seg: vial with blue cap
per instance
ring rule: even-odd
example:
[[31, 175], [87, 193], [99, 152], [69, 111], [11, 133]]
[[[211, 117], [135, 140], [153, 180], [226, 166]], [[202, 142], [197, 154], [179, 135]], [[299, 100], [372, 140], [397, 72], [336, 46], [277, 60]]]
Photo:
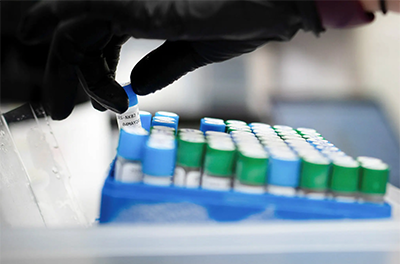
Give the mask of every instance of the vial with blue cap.
[[141, 111], [143, 110], [139, 111], [140, 118], [141, 124], [143, 128], [150, 132], [151, 127], [151, 123], [152, 117], [151, 113], [147, 111]]
[[299, 184], [301, 163], [300, 158], [293, 152], [289, 150], [285, 150], [279, 149], [280, 150], [270, 151], [269, 167], [268, 176], [268, 182], [267, 191], [274, 194], [278, 195], [289, 196], [296, 196], [296, 188]]
[[179, 122], [179, 115], [175, 113], [166, 111], [157, 111], [155, 114], [155, 116], [160, 116], [172, 118], [176, 121], [177, 125]]
[[176, 132], [178, 129], [178, 122], [174, 118], [163, 116], [154, 116], [152, 119], [152, 126], [162, 126], [174, 128]]
[[149, 138], [145, 145], [144, 151], [143, 162], [143, 181], [145, 184], [165, 186], [170, 186], [172, 182], [172, 178], [174, 173], [176, 156], [176, 144], [174, 136], [163, 134], [152, 134]]
[[130, 127], [127, 129], [121, 129], [120, 131], [119, 144], [117, 150], [117, 157], [115, 167], [115, 172], [114, 176], [115, 180], [127, 183], [137, 182], [141, 182], [142, 178], [142, 164], [141, 162], [143, 155], [144, 146], [149, 134], [146, 130], [140, 127]]
[[200, 130], [204, 133], [208, 131], [214, 131], [221, 132], [225, 132], [226, 126], [226, 125], [223, 119], [213, 118], [207, 117], [205, 117], [201, 119], [200, 126]]
[[132, 88], [130, 83], [128, 84], [123, 85], [123, 87], [128, 96], [129, 102], [129, 107], [127, 111], [122, 114], [117, 114], [117, 120], [119, 128], [134, 127], [141, 127], [141, 123], [139, 111], [137, 95], [133, 92]]

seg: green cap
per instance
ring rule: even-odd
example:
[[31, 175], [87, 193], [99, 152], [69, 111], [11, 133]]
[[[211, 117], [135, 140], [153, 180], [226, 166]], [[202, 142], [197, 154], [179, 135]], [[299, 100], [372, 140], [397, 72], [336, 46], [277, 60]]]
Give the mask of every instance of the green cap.
[[227, 125], [232, 125], [230, 124], [235, 125], [242, 125], [247, 126], [247, 123], [241, 120], [226, 120], [225, 123]]
[[265, 151], [256, 151], [248, 148], [244, 150], [241, 150], [238, 155], [238, 159], [236, 165], [236, 177], [242, 184], [253, 185], [266, 185], [267, 170], [268, 162], [268, 157]]
[[181, 135], [178, 139], [178, 147], [176, 165], [192, 168], [199, 168], [202, 166], [203, 154], [204, 156], [205, 142], [206, 142], [203, 136], [193, 135], [195, 136], [189, 135]]
[[384, 162], [380, 159], [372, 157], [363, 156], [359, 156], [358, 158], [357, 156], [357, 161], [361, 163], [362, 164], [367, 163], [365, 164], [378, 163], [382, 163]]
[[353, 193], [358, 191], [359, 179], [359, 171], [360, 167], [358, 162], [350, 158], [346, 158], [340, 159], [334, 161], [332, 165], [332, 171], [330, 183], [330, 190], [334, 192], [345, 193]]
[[301, 136], [289, 135], [280, 135], [280, 137], [284, 140], [298, 139], [302, 139], [302, 138]]
[[227, 133], [229, 133], [233, 131], [241, 131], [252, 132], [250, 127], [242, 125], [230, 124], [232, 125], [226, 125]]
[[201, 131], [197, 129], [187, 128], [180, 128], [182, 129], [178, 129], [178, 135], [183, 134], [194, 134], [203, 135], [205, 134]]
[[284, 125], [274, 125], [273, 128], [275, 130], [294, 130], [292, 127]]
[[204, 170], [207, 175], [217, 176], [224, 177], [228, 177], [232, 176], [233, 172], [234, 165], [235, 159], [235, 154], [236, 150], [234, 145], [232, 142], [222, 141], [215, 141], [207, 143], [206, 152], [204, 164]]
[[328, 188], [328, 184], [330, 164], [329, 160], [328, 160], [322, 156], [318, 155], [307, 156], [303, 157], [302, 162], [301, 176], [300, 183], [300, 188], [311, 190], [320, 191], [324, 191]]
[[389, 176], [389, 166], [383, 162], [381, 163], [364, 163], [361, 168], [361, 175], [360, 192], [367, 194], [377, 195], [384, 195], [386, 191], [386, 186]]
[[318, 133], [314, 133], [316, 134], [301, 134], [303, 138], [308, 139], [312, 138], [325, 139]]
[[300, 128], [294, 129], [300, 134], [305, 134], [316, 133], [318, 132], [314, 129], [310, 128], [298, 127]]

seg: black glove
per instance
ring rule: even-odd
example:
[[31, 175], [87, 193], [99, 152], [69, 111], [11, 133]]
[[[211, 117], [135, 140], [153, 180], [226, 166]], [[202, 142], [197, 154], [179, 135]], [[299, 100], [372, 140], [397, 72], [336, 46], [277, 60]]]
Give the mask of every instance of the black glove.
[[259, 0], [237, 1], [228, 0], [210, 1], [170, 0], [148, 1], [89, 1], [43, 2], [35, 6], [29, 13], [23, 22], [20, 32], [21, 37], [25, 42], [35, 43], [53, 38], [44, 81], [44, 88], [47, 96], [46, 105], [53, 119], [65, 119], [72, 110], [77, 87], [79, 82], [90, 96], [95, 107], [100, 110], [107, 108], [119, 113], [124, 112], [128, 106], [127, 96], [114, 77], [121, 47], [129, 37], [167, 40], [164, 44], [144, 57], [133, 69], [131, 75], [132, 87], [137, 94], [144, 95], [163, 88], [187, 73], [207, 64], [223, 61], [252, 51], [269, 41], [286, 41], [291, 39], [298, 30], [313, 31], [316, 35], [323, 30], [313, 1], [273, 1]]

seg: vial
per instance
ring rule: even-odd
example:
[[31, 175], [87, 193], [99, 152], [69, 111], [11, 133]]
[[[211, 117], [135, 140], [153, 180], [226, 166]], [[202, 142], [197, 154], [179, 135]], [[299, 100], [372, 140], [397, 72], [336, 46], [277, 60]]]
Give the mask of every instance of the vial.
[[290, 149], [286, 150], [282, 150], [280, 149], [276, 151], [270, 151], [270, 155], [268, 173], [268, 180], [267, 191], [272, 194], [284, 196], [296, 196], [296, 189], [299, 184], [300, 172], [300, 164], [301, 166], [300, 158], [293, 152]]
[[253, 122], [248, 125], [253, 129], [254, 128], [270, 128], [272, 127], [268, 124], [259, 122]]
[[292, 127], [284, 125], [274, 125], [273, 128], [275, 131], [290, 131], [294, 130]]
[[367, 163], [365, 164], [379, 163], [383, 163], [383, 161], [381, 159], [372, 157], [363, 156], [359, 156], [358, 158], [357, 156], [357, 161], [361, 163], [362, 164]]
[[160, 116], [172, 118], [176, 121], [177, 125], [179, 122], [179, 115], [176, 114], [176, 113], [165, 111], [157, 111], [155, 114], [155, 116]]
[[207, 140], [212, 139], [219, 139], [224, 138], [231, 139], [231, 136], [228, 134], [224, 132], [212, 131], [210, 130], [205, 132], [205, 137], [206, 135]]
[[152, 126], [164, 126], [174, 128], [175, 132], [178, 128], [178, 122], [174, 118], [163, 116], [154, 116], [152, 119]]
[[212, 190], [229, 191], [232, 186], [232, 181], [235, 158], [235, 147], [232, 141], [223, 140], [215, 140], [207, 143], [204, 165], [204, 171], [202, 177], [202, 188], [205, 189]]
[[144, 111], [140, 110], [139, 112], [141, 124], [143, 128], [150, 132], [152, 116], [150, 112], [146, 111]]
[[180, 134], [178, 140], [178, 144], [176, 164], [173, 182], [175, 186], [191, 188], [198, 188], [200, 185], [201, 174], [201, 170], [206, 142], [204, 136], [196, 133], [187, 133], [185, 134]]
[[351, 202], [355, 202], [357, 199], [357, 195], [359, 183], [359, 172], [360, 168], [359, 163], [350, 157], [342, 157], [335, 159], [332, 163], [332, 170], [329, 188], [333, 198], [338, 201]]
[[300, 183], [301, 193], [307, 197], [315, 199], [326, 199], [326, 192], [328, 188], [328, 184], [330, 168], [330, 161], [321, 154], [317, 154], [307, 155], [303, 157], [301, 170], [300, 177]]
[[165, 186], [170, 186], [172, 182], [172, 178], [174, 173], [175, 162], [176, 156], [176, 146], [175, 141], [173, 136], [165, 134], [152, 134], [147, 141], [144, 148], [143, 161], [143, 181], [145, 184]]
[[178, 130], [178, 136], [184, 134], [192, 134], [205, 135], [201, 131], [197, 129], [187, 128], [181, 128], [179, 129]]
[[224, 120], [216, 118], [205, 117], [201, 119], [200, 126], [200, 130], [204, 133], [207, 131], [212, 131], [225, 132], [226, 126]]
[[371, 202], [382, 203], [384, 200], [384, 196], [386, 191], [386, 187], [389, 176], [389, 166], [385, 163], [381, 162], [377, 162], [374, 160], [372, 161], [365, 161], [361, 166], [361, 182], [360, 186], [361, 200]]
[[296, 129], [297, 132], [302, 135], [302, 134], [317, 133], [317, 131], [315, 129], [309, 128], [300, 127]]
[[130, 127], [137, 127], [141, 128], [141, 123], [139, 111], [137, 95], [133, 92], [132, 88], [130, 83], [123, 86], [123, 87], [128, 96], [129, 102], [129, 107], [126, 112], [122, 114], [118, 114], [116, 115], [119, 129]]
[[252, 132], [251, 128], [250, 127], [246, 125], [236, 124], [232, 123], [234, 124], [227, 124], [226, 127], [227, 133], [230, 133], [234, 131], [251, 132]]
[[174, 127], [163, 126], [161, 125], [155, 125], [157, 126], [152, 126], [150, 131], [152, 135], [153, 134], [166, 134], [175, 136], [176, 132]]
[[234, 190], [240, 192], [257, 194], [261, 194], [265, 192], [266, 179], [267, 175], [268, 159], [268, 155], [260, 145], [260, 148], [247, 146], [240, 148], [237, 160], [235, 177]]
[[127, 183], [138, 182], [142, 181], [142, 165], [141, 161], [143, 156], [143, 152], [144, 146], [149, 134], [145, 129], [138, 127], [128, 127], [120, 130], [119, 144], [117, 150], [117, 155], [115, 167], [115, 172], [114, 176], [115, 180]]

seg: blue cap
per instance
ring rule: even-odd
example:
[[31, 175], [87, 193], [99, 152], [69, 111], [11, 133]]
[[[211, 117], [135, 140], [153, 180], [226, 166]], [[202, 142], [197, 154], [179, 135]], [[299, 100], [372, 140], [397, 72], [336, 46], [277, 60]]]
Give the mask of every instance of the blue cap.
[[143, 150], [149, 133], [143, 129], [139, 129], [135, 128], [136, 129], [130, 129], [127, 132], [125, 129], [121, 129], [120, 132], [119, 142], [117, 150], [117, 155], [129, 160], [141, 160], [143, 155]]
[[268, 173], [268, 177], [267, 182], [272, 185], [292, 187], [297, 187], [299, 183], [300, 172], [300, 168], [301, 164], [300, 160], [297, 156], [293, 154], [288, 157], [277, 155], [271, 155], [269, 160]]
[[171, 127], [175, 129], [176, 132], [178, 128], [178, 124], [176, 120], [170, 117], [160, 116], [153, 116], [152, 121], [152, 126], [162, 126]]
[[257, 122], [253, 122], [247, 125], [251, 127], [251, 128], [256, 127], [271, 127], [269, 124]]
[[212, 131], [225, 132], [226, 126], [223, 120], [222, 119], [210, 118], [206, 117], [201, 119], [200, 128], [201, 131], [205, 133], [207, 131]]
[[138, 101], [137, 96], [132, 89], [130, 82], [129, 84], [123, 85], [123, 87], [125, 91], [128, 96], [129, 102], [129, 107], [131, 107], [138, 104]]
[[176, 113], [165, 111], [157, 111], [155, 114], [155, 116], [160, 116], [169, 117], [175, 119], [175, 120], [178, 124], [179, 120], [179, 115], [176, 114]]
[[148, 131], [150, 131], [151, 126], [151, 122], [152, 116], [150, 112], [144, 111], [139, 111], [141, 123], [142, 127]]
[[152, 138], [149, 138], [145, 145], [143, 158], [142, 161], [142, 167], [143, 173], [148, 175], [155, 176], [173, 176], [175, 167], [176, 153], [176, 142], [173, 140], [169, 141], [169, 140], [161, 142], [156, 140], [152, 140]]

